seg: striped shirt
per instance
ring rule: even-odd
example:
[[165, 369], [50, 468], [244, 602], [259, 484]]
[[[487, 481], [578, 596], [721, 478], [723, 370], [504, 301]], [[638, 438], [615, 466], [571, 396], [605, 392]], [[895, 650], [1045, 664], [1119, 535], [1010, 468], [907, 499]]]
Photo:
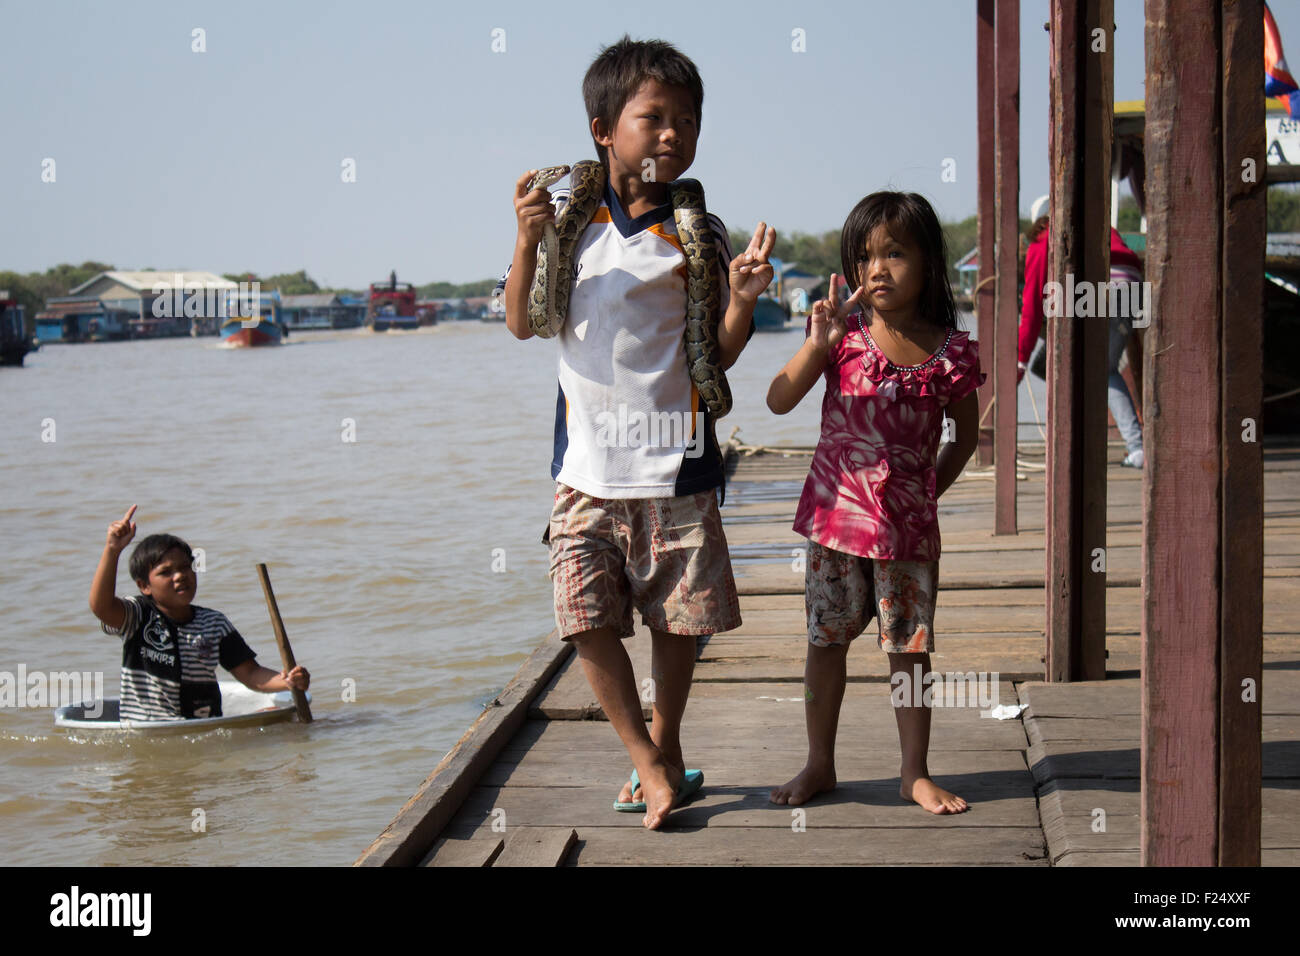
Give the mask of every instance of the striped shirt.
[[[102, 631], [123, 638], [123, 664], [121, 672], [120, 720], [173, 720], [221, 715], [220, 695], [214, 670], [218, 664], [229, 671], [256, 656], [227, 618], [218, 611], [193, 605], [191, 619], [181, 624], [166, 617], [146, 595], [135, 595], [121, 599], [126, 612], [122, 627], [115, 629], [102, 623]], [[179, 648], [180, 683], [162, 674], [175, 670], [176, 648]], [[158, 665], [151, 669], [145, 665], [145, 658]]]

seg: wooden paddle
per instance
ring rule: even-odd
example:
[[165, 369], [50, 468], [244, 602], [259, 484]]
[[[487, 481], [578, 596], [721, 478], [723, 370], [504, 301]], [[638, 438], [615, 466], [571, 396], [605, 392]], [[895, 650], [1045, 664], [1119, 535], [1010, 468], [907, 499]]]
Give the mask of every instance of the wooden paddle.
[[[296, 666], [294, 657], [272, 589], [266, 565], [259, 562], [256, 567], [264, 592], [279, 649], [284, 671], [288, 672]], [[299, 719], [304, 722], [312, 722], [312, 717], [305, 694], [301, 689], [291, 688]]]

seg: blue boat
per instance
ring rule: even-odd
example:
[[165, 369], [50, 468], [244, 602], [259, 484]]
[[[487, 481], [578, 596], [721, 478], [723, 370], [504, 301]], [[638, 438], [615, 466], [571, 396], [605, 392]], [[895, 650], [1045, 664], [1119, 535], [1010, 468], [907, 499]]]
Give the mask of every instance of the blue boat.
[[230, 316], [222, 322], [220, 333], [223, 344], [235, 347], [251, 347], [281, 344], [286, 332], [280, 316], [280, 295], [278, 291], [270, 293], [259, 293], [255, 316], [239, 316], [238, 293], [231, 291]]

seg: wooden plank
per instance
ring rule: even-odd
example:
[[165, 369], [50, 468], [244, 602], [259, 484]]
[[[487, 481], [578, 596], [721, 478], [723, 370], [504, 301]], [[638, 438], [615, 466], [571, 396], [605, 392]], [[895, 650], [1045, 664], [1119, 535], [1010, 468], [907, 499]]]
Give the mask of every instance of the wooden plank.
[[951, 828], [940, 825], [928, 828], [852, 828], [807, 826], [801, 831], [791, 823], [783, 828], [676, 829], [670, 816], [668, 825], [652, 834], [637, 826], [585, 827], [569, 859], [573, 866], [826, 866], [847, 865], [934, 866], [938, 857], [952, 865], [1047, 866], [1046, 847], [1038, 827]]
[[931, 835], [919, 835], [914, 828], [845, 829], [810, 826], [804, 831], [770, 828], [728, 828], [700, 831], [679, 830], [669, 826], [654, 834], [622, 828], [597, 828], [585, 830], [575, 853], [576, 864], [616, 866], [643, 865], [729, 866], [750, 865], [808, 866], [847, 865], [933, 866], [940, 855], [948, 865], [1045, 865], [1046, 847], [1038, 827], [993, 827], [981, 829], [935, 828]]
[[1261, 546], [1264, 529], [1263, 458], [1259, 441], [1243, 442], [1243, 427], [1248, 420], [1258, 429], [1262, 416], [1265, 220], [1266, 185], [1256, 176], [1245, 176], [1241, 164], [1248, 159], [1265, 169], [1263, 106], [1256, 82], [1263, 66], [1263, 13], [1261, 0], [1241, 0], [1223, 7], [1222, 163], [1224, 171], [1222, 316], [1232, 318], [1222, 323], [1222, 526], [1225, 539], [1235, 543], [1221, 554], [1221, 594], [1232, 596], [1220, 608], [1218, 865], [1223, 866], [1259, 866], [1261, 862], [1261, 708], [1258, 702], [1243, 700], [1242, 682], [1262, 683], [1263, 588]]
[[[1038, 828], [1039, 813], [1031, 776], [1023, 770], [1015, 783], [999, 778], [983, 786], [945, 776], [943, 785], [956, 788], [968, 802], [972, 812], [939, 816], [923, 812], [900, 796], [898, 777], [883, 781], [850, 780], [805, 804], [805, 822], [810, 826], [856, 829], [866, 827], [894, 827], [916, 829], [978, 829], [993, 826]], [[560, 795], [551, 788], [523, 786], [483, 786], [476, 789], [448, 829], [457, 832], [490, 833], [494, 815], [502, 814], [520, 829], [575, 826], [584, 836], [590, 827], [643, 829], [641, 815], [612, 812], [611, 800], [617, 784], [564, 788]], [[768, 795], [787, 777], [762, 786], [705, 786], [700, 795], [671, 814], [675, 828], [790, 828], [792, 817], [789, 807], [771, 803]]]
[[498, 837], [478, 837], [467, 839], [440, 839], [422, 865], [428, 867], [469, 867], [478, 868], [491, 866], [502, 851], [506, 841]]
[[[996, 220], [995, 133], [994, 103], [996, 94], [996, 79], [994, 55], [994, 31], [995, 13], [994, 0], [978, 0], [976, 35], [977, 85], [978, 197], [978, 277], [974, 304], [978, 325], [978, 339], [986, 372], [991, 371], [994, 352], [995, 291], [993, 285], [996, 274], [995, 251]], [[993, 423], [989, 419], [989, 408], [993, 400], [995, 376], [990, 374], [977, 393], [981, 424], [975, 462], [981, 466], [993, 465], [995, 452]]]
[[496, 700], [471, 726], [381, 833], [352, 865], [359, 866], [410, 866], [424, 858], [436, 838], [480, 776], [525, 720], [528, 705], [572, 651], [572, 647], [559, 639], [554, 631], [531, 654]]
[[1060, 865], [1060, 861], [1067, 853], [1095, 853], [1124, 851], [1137, 855], [1140, 825], [1139, 798], [1135, 781], [1107, 781], [1106, 788], [1069, 789], [1049, 788], [1039, 797], [1043, 828], [1053, 865]]
[[[735, 576], [738, 592], [743, 597], [749, 595], [784, 595], [804, 593], [804, 580], [802, 572], [793, 572], [789, 565], [763, 564], [735, 565]], [[999, 570], [986, 573], [950, 573], [947, 569], [950, 563], [944, 560], [940, 584], [941, 592], [950, 588], [962, 590], [979, 589], [1022, 589], [1042, 586], [1043, 574], [1025, 570]], [[1112, 570], [1107, 576], [1108, 587], [1140, 587], [1141, 577], [1135, 573], [1116, 573]], [[1286, 577], [1293, 577], [1295, 572], [1288, 570]]]
[[[1218, 3], [1207, 0], [1146, 0], [1146, 188], [1148, 227], [1147, 276], [1153, 288], [1153, 309], [1144, 347], [1146, 549], [1143, 555], [1149, 594], [1144, 625], [1142, 772], [1142, 861], [1146, 866], [1212, 866], [1217, 863], [1219, 764], [1218, 728], [1221, 519], [1220, 476], [1222, 441], [1219, 386], [1222, 332], [1222, 169]], [[1189, 86], [1178, 79], [1189, 74], [1204, 80]]]
[[494, 867], [555, 867], [562, 866], [577, 840], [577, 833], [570, 827], [538, 827], [520, 826], [513, 829], [501, 854], [494, 863]]
[[1017, 363], [1016, 356], [1019, 307], [1017, 268], [1019, 245], [1019, 186], [1020, 118], [1019, 113], [1020, 41], [1018, 0], [997, 0], [994, 21], [995, 95], [994, 116], [995, 138], [995, 179], [996, 263], [994, 348], [988, 348], [988, 340], [981, 342], [982, 362], [993, 371], [995, 448], [994, 531], [998, 534], [1017, 533], [1015, 480], [1017, 419]]

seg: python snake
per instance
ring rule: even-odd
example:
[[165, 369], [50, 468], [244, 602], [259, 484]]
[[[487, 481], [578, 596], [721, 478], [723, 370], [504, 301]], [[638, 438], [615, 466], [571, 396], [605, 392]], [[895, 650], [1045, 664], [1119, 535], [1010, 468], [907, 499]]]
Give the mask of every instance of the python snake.
[[[687, 301], [684, 337], [686, 361], [691, 379], [714, 419], [724, 417], [731, 409], [732, 397], [721, 362], [717, 331], [722, 316], [717, 243], [708, 222], [702, 187], [696, 180], [679, 180], [668, 184], [678, 236], [684, 252], [687, 270]], [[600, 205], [605, 187], [605, 169], [600, 163], [588, 160], [574, 164], [570, 199], [553, 223], [546, 222], [528, 302], [529, 327], [533, 334], [547, 339], [558, 334], [567, 319], [572, 283], [573, 259], [579, 239]], [[569, 165], [541, 168], [529, 184], [529, 191], [546, 188], [570, 173]]]

